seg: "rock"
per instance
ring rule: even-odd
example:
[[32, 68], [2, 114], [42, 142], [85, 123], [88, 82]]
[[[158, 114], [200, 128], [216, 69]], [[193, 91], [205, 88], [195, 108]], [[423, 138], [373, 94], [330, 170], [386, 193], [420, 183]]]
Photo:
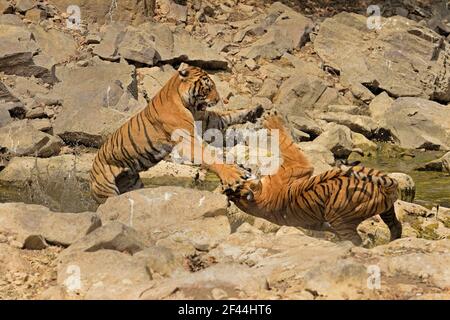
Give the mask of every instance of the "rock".
[[312, 21], [297, 12], [278, 2], [276, 2], [269, 7], [268, 12], [272, 17], [276, 17], [273, 23], [265, 28], [266, 33], [261, 36], [258, 40], [252, 43], [250, 47], [242, 49], [239, 54], [244, 57], [253, 59], [257, 58], [274, 59], [281, 57], [285, 53], [293, 49], [301, 47], [306, 41], [309, 33], [313, 26]]
[[102, 27], [101, 32], [101, 38], [100, 43], [95, 46], [92, 52], [97, 55], [103, 59], [111, 61], [117, 61], [120, 57], [118, 54], [118, 46], [124, 37], [126, 30], [126, 25], [119, 23], [112, 23]]
[[144, 30], [128, 26], [122, 40], [118, 48], [117, 52], [119, 56], [130, 61], [136, 62], [151, 66], [157, 61], [157, 54], [154, 48], [155, 44], [148, 36], [145, 29]]
[[101, 250], [113, 250], [133, 255], [149, 246], [151, 242], [135, 230], [119, 222], [114, 221], [102, 226], [91, 232], [83, 237], [79, 237], [76, 242], [74, 242], [65, 250], [60, 254], [60, 258], [64, 259], [65, 256], [80, 252], [95, 252]]
[[205, 176], [205, 172], [198, 167], [197, 167], [169, 162], [163, 160], [148, 170], [140, 173], [141, 179], [146, 186], [162, 186], [167, 185], [174, 186], [189, 187], [193, 188], [195, 187], [206, 186]]
[[187, 237], [192, 240], [194, 246], [212, 245], [217, 237], [221, 237], [220, 232], [224, 232], [224, 236], [230, 232], [229, 226], [219, 217], [226, 215], [228, 203], [227, 199], [224, 195], [211, 193], [211, 192], [186, 189], [179, 187], [159, 187], [150, 189], [141, 189], [108, 199], [104, 204], [100, 205], [97, 211], [104, 221], [119, 221], [132, 227], [152, 239], [161, 239], [171, 236], [183, 239]]
[[127, 59], [150, 65], [156, 64], [157, 62], [171, 64], [182, 62], [201, 67], [205, 69], [227, 69], [228, 65], [227, 60], [220, 55], [213, 49], [208, 47], [203, 43], [193, 37], [183, 29], [179, 28], [172, 30], [165, 24], [145, 23], [135, 28], [129, 27], [125, 30], [123, 25], [119, 24], [106, 28], [101, 43], [95, 47], [94, 53], [105, 59], [112, 60], [118, 60], [121, 56]]
[[[9, 13], [7, 14], [0, 14], [0, 24], [4, 25], [23, 26], [21, 27], [25, 26], [22, 20], [19, 16], [14, 14]], [[13, 6], [9, 7], [12, 13], [12, 7]], [[1, 2], [5, 0], [0, 1]]]
[[0, 15], [5, 14], [12, 13], [13, 11], [13, 6], [6, 0], [0, 0]]
[[335, 88], [330, 88], [321, 78], [311, 75], [293, 75], [281, 84], [278, 92], [273, 99], [275, 106], [286, 115], [291, 116], [302, 116], [305, 110], [320, 110], [325, 111], [329, 104], [345, 104], [343, 99]]
[[[306, 155], [314, 168], [314, 174], [316, 175], [321, 173], [332, 169], [332, 167], [335, 163], [334, 155], [327, 146], [322, 145], [315, 141], [311, 142], [298, 143], [299, 146]], [[333, 150], [338, 150], [338, 147], [334, 146]], [[338, 153], [340, 156], [342, 151], [338, 151]]]
[[35, 7], [36, 6], [36, 2], [32, 0], [17, 0], [15, 4], [15, 9], [21, 13], [24, 13], [29, 10]]
[[245, 64], [249, 69], [250, 70], [252, 71], [256, 70], [257, 66], [257, 65], [254, 59], [247, 59], [245, 62]]
[[0, 82], [0, 101], [5, 102], [16, 102], [19, 100], [11, 93], [11, 89], [7, 86], [4, 83]]
[[61, 97], [63, 107], [53, 123], [54, 133], [62, 138], [68, 144], [83, 144], [89, 146], [99, 147], [107, 136], [118, 128], [131, 114], [144, 107], [137, 99], [137, 86], [134, 67], [125, 64], [95, 61], [92, 66], [84, 67], [62, 67], [57, 69], [58, 78], [62, 80], [53, 87], [52, 94]]
[[25, 26], [21, 26], [8, 24], [0, 24], [0, 70], [6, 74], [18, 75], [27, 77], [32, 76], [38, 77], [49, 83], [53, 83], [55, 80], [52, 68], [53, 66], [49, 65], [48, 59], [43, 59], [42, 55], [36, 55], [38, 50], [38, 46], [32, 34]]
[[33, 8], [29, 10], [28, 10], [25, 15], [25, 19], [26, 19], [33, 22], [38, 23], [43, 20], [47, 18], [47, 15], [45, 11], [37, 8]]
[[408, 175], [403, 173], [389, 173], [388, 175], [392, 178], [396, 180], [398, 183], [399, 195], [400, 200], [408, 202], [412, 202], [414, 201], [416, 189], [415, 184], [411, 176]]
[[363, 134], [365, 137], [370, 138], [374, 135], [377, 129], [377, 124], [372, 118], [368, 116], [356, 115], [349, 114], [342, 112], [328, 112], [319, 115], [318, 118], [326, 121], [343, 125], [351, 129], [352, 131]]
[[71, 213], [59, 213], [51, 212], [48, 208], [37, 205], [29, 205], [21, 203], [4, 203], [0, 205], [0, 217], [1, 223], [0, 232], [14, 238], [14, 240], [19, 242], [24, 249], [42, 249], [48, 244], [64, 246], [68, 246], [100, 226], [101, 222], [98, 216], [93, 213], [88, 212], [75, 214]]
[[450, 173], [450, 152], [447, 152], [445, 155], [438, 159], [429, 162], [421, 166], [420, 166], [415, 170], [422, 171], [432, 171], [445, 172]]
[[185, 5], [179, 4], [175, 1], [173, 0], [157, 0], [156, 2], [159, 7], [158, 13], [160, 16], [164, 16], [168, 21], [179, 22], [186, 22], [187, 18], [187, 6]]
[[353, 132], [351, 132], [352, 141], [353, 143], [353, 147], [361, 150], [364, 152], [373, 151], [377, 149], [377, 143], [373, 142], [368, 139], [363, 135], [359, 133]]
[[141, 251], [137, 252], [134, 256], [141, 259], [145, 261], [147, 270], [152, 274], [152, 278], [161, 277], [166, 277], [170, 276], [176, 272], [181, 272], [184, 268], [183, 264], [185, 261], [185, 257], [180, 255], [176, 253], [172, 250], [165, 247], [159, 246], [151, 246]]
[[51, 60], [47, 62], [50, 68], [54, 65], [64, 62], [77, 55], [77, 44], [73, 36], [69, 34], [55, 29], [51, 29], [47, 30], [42, 27], [38, 25], [32, 25], [30, 29], [32, 32], [34, 38], [38, 45], [40, 49], [40, 55], [43, 55]]
[[175, 277], [157, 283], [154, 288], [143, 293], [142, 299], [160, 299], [164, 298], [168, 299], [178, 297], [185, 299], [213, 299], [213, 290], [215, 293], [219, 289], [227, 294], [227, 296], [236, 298], [241, 296], [241, 292], [248, 294], [257, 292], [266, 289], [266, 280], [264, 276], [253, 272], [251, 269], [245, 266], [236, 264], [218, 264], [198, 272], [192, 273], [185, 272], [180, 274]]
[[70, 13], [69, 6], [76, 5], [80, 10], [82, 21], [88, 23], [96, 23], [100, 25], [111, 22], [122, 22], [126, 24], [130, 24], [137, 25], [150, 19], [153, 15], [155, 8], [155, 1], [145, 1], [131, 0], [119, 1], [116, 5], [112, 4], [110, 0], [100, 0], [93, 2], [87, 2], [83, 0], [54, 0], [52, 2], [60, 11]]
[[58, 154], [62, 145], [63, 145], [62, 140], [57, 137], [55, 137], [37, 130], [25, 121], [15, 121], [1, 128], [0, 129], [0, 146], [7, 149], [10, 154], [18, 156], [22, 156], [33, 155], [41, 157], [49, 157]]
[[[441, 40], [438, 34], [416, 22], [398, 16], [382, 19], [383, 28], [373, 33], [367, 27], [367, 20], [366, 16], [343, 12], [324, 20], [314, 41], [314, 48], [326, 64], [340, 71], [341, 78], [344, 82], [361, 84], [369, 88], [383, 90], [395, 97], [411, 96], [435, 99], [441, 101], [450, 101], [450, 89], [445, 74], [450, 66], [447, 62], [448, 49], [441, 46]], [[378, 48], [375, 52], [372, 48]]]
[[10, 111], [11, 105], [10, 103], [6, 103], [0, 102], [0, 128], [7, 125], [13, 121], [13, 119], [11, 116]]
[[145, 262], [140, 259], [118, 251], [110, 250], [100, 250], [92, 252], [75, 252], [64, 256], [58, 267], [58, 276], [57, 281], [58, 285], [64, 288], [66, 294], [80, 298], [91, 299], [108, 299], [117, 298], [126, 299], [126, 292], [141, 285], [149, 285], [151, 280], [151, 276], [147, 270]]
[[439, 104], [435, 102], [419, 98], [406, 97], [397, 99], [388, 110], [384, 113], [380, 122], [380, 127], [391, 133], [396, 143], [401, 147], [409, 149], [418, 149], [423, 148], [429, 150], [450, 150], [450, 124], [448, 120], [450, 117], [450, 108]]
[[167, 82], [171, 78], [175, 72], [175, 69], [170, 65], [164, 65], [160, 67], [144, 68], [138, 69], [138, 78], [142, 78], [142, 86], [145, 91], [148, 98], [152, 99]]
[[43, 119], [32, 119], [27, 122], [37, 130], [48, 133], [51, 131], [52, 131], [52, 125], [49, 119], [45, 118], [41, 118]]
[[382, 92], [373, 99], [369, 105], [369, 108], [370, 114], [375, 120], [379, 120], [383, 118], [383, 115], [389, 112], [390, 108], [391, 108], [394, 101], [386, 92]]
[[325, 128], [324, 132], [315, 139], [312, 143], [322, 146], [329, 150], [338, 158], [342, 159], [346, 159], [353, 149], [353, 143], [350, 129], [344, 126], [335, 124], [331, 124]]
[[90, 196], [89, 175], [92, 165], [94, 154], [84, 154], [79, 156], [71, 155], [65, 155], [48, 158], [24, 157], [16, 157], [12, 158], [7, 166], [0, 173], [0, 202], [17, 202], [36, 203], [44, 205], [55, 211], [62, 212], [72, 212], [95, 211], [98, 205]]

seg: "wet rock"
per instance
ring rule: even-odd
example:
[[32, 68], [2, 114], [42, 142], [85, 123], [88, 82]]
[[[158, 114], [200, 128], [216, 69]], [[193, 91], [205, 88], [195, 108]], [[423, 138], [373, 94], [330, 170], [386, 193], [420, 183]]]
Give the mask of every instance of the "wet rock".
[[99, 218], [96, 214], [87, 212], [75, 214], [71, 213], [61, 213], [51, 212], [48, 208], [37, 205], [29, 205], [21, 203], [4, 203], [0, 205], [0, 218], [1, 222], [0, 233], [13, 237], [15, 241], [19, 242], [23, 248], [30, 249], [41, 249], [45, 247], [49, 244], [65, 246], [68, 246], [100, 226], [101, 222]]
[[450, 152], [448, 152], [442, 157], [438, 159], [429, 162], [417, 168], [416, 169], [416, 170], [421, 171], [432, 171], [445, 172], [450, 173]]
[[7, 149], [10, 154], [18, 156], [23, 156], [34, 155], [42, 157], [49, 157], [58, 154], [63, 143], [61, 139], [37, 130], [31, 125], [25, 121], [15, 121], [1, 128], [0, 129], [0, 146]]
[[92, 166], [94, 154], [84, 154], [80, 156], [70, 155], [65, 155], [48, 158], [22, 157], [15, 157], [11, 159], [5, 169], [0, 172], [0, 198], [2, 202], [17, 202], [36, 203], [44, 205], [55, 211], [62, 212], [72, 212], [95, 211], [98, 206], [90, 196], [89, 179], [89, 172]]
[[82, 144], [90, 146], [99, 147], [107, 136], [119, 127], [131, 114], [144, 107], [137, 99], [137, 85], [134, 67], [126, 64], [94, 61], [92, 66], [84, 67], [62, 67], [57, 69], [58, 78], [62, 80], [53, 87], [52, 94], [60, 97], [62, 101], [62, 110], [54, 121], [54, 134], [58, 135], [68, 144]]

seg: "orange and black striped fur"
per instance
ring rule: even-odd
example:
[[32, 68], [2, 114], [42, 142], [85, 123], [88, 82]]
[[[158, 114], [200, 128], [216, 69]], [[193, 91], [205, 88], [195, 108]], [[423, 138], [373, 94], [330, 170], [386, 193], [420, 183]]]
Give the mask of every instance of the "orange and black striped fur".
[[205, 167], [216, 173], [225, 185], [233, 185], [242, 183], [242, 171], [234, 165], [226, 165], [212, 159], [210, 153], [206, 152], [207, 146], [202, 142], [194, 145], [193, 140], [199, 141], [194, 129], [194, 120], [199, 119], [206, 123], [206, 127], [216, 126], [222, 129], [231, 124], [244, 122], [250, 118], [259, 116], [263, 111], [258, 108], [242, 110], [234, 113], [208, 112], [205, 108], [218, 104], [220, 98], [213, 81], [202, 69], [194, 67], [189, 67], [176, 73], [155, 96], [146, 108], [132, 117], [110, 136], [101, 147], [96, 155], [90, 175], [91, 191], [93, 196], [99, 203], [103, 202], [109, 197], [142, 187], [142, 183], [139, 177], [139, 172], [147, 169], [156, 164], [170, 153], [178, 141], [172, 141], [172, 135], [176, 129], [184, 130], [191, 142], [192, 147], [189, 154], [182, 154], [192, 160], [195, 152], [200, 152]]
[[265, 128], [272, 130], [279, 130], [281, 166], [275, 174], [263, 177], [261, 179], [244, 182], [244, 187], [239, 192], [233, 191], [226, 192], [233, 201], [244, 211], [281, 225], [297, 226], [315, 230], [326, 230], [333, 231], [341, 240], [349, 240], [358, 245], [362, 243], [357, 231], [357, 226], [366, 219], [378, 214], [388, 226], [391, 233], [391, 240], [400, 238], [402, 233], [402, 227], [395, 214], [394, 203], [397, 199], [397, 182], [380, 171], [362, 167], [352, 167], [330, 170], [313, 177], [313, 169], [308, 160], [302, 152], [294, 143], [279, 116], [269, 114], [264, 123]]

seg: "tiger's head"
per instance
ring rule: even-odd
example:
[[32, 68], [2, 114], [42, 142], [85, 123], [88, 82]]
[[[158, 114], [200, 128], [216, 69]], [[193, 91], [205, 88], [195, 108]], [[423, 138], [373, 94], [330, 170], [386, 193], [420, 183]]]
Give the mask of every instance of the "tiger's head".
[[209, 107], [214, 106], [221, 101], [214, 82], [205, 71], [197, 67], [188, 67], [179, 71], [178, 75], [181, 80], [178, 90], [184, 104], [193, 114], [204, 111]]

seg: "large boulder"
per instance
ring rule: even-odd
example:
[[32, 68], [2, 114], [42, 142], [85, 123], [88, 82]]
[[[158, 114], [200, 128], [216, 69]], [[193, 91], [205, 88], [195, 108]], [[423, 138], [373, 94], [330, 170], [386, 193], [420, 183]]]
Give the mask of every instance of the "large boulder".
[[450, 86], [446, 75], [450, 68], [447, 60], [450, 50], [438, 34], [424, 26], [411, 20], [398, 16], [387, 18], [381, 18], [382, 27], [378, 30], [370, 30], [367, 26], [367, 16], [343, 12], [325, 20], [320, 26], [320, 30], [314, 41], [314, 48], [327, 65], [339, 70], [342, 82], [350, 84], [358, 83], [366, 86], [371, 89], [383, 90], [395, 97], [412, 96], [435, 99], [441, 101], [450, 101]]
[[390, 108], [388, 108], [379, 121], [379, 126], [390, 132], [398, 145], [404, 148], [416, 149], [417, 148], [423, 148], [431, 150], [450, 150], [450, 122], [447, 120], [450, 119], [450, 108], [435, 102], [419, 98], [405, 97], [396, 99]]
[[111, 221], [119, 221], [135, 229], [151, 239], [160, 240], [165, 243], [173, 241], [187, 242], [199, 250], [204, 250], [216, 245], [230, 233], [230, 226], [226, 217], [228, 202], [224, 195], [178, 187], [157, 187], [159, 188], [142, 189], [123, 194], [119, 196], [110, 198], [98, 208], [97, 212], [104, 222]]
[[57, 68], [57, 75], [60, 80], [53, 88], [52, 94], [58, 96], [62, 101], [62, 110], [57, 116], [54, 123], [54, 134], [59, 135], [66, 143], [75, 144], [82, 144], [90, 146], [99, 147], [108, 135], [117, 129], [130, 115], [145, 106], [142, 101], [138, 101], [137, 86], [134, 67], [127, 64], [106, 62], [94, 60], [91, 65], [84, 67], [72, 66]]
[[[265, 22], [258, 26], [262, 33], [258, 40], [253, 43], [248, 47], [241, 50], [239, 54], [246, 58], [258, 58], [275, 59], [280, 57], [285, 53], [294, 49], [299, 48], [308, 40], [308, 36], [313, 27], [312, 21], [301, 14], [284, 5], [277, 1], [268, 8], [268, 16]], [[248, 34], [249, 29], [242, 35]], [[252, 32], [258, 32], [256, 29]]]
[[103, 33], [102, 41], [94, 49], [94, 53], [105, 59], [112, 60], [116, 60], [121, 57], [128, 60], [150, 66], [152, 66], [157, 63], [167, 63], [171, 64], [175, 63], [184, 62], [207, 69], [227, 69], [228, 65], [227, 60], [223, 57], [214, 49], [209, 47], [202, 42], [191, 36], [188, 32], [181, 28], [174, 28], [169, 25], [149, 22], [136, 27], [130, 26], [126, 27], [120, 24], [113, 24], [106, 27]]
[[75, 214], [73, 213], [62, 213], [52, 212], [47, 208], [39, 205], [35, 205], [19, 203], [4, 203], [0, 205], [0, 233], [9, 237], [17, 245], [22, 248], [31, 249], [42, 249], [50, 244], [64, 246], [68, 246], [100, 226], [101, 222], [99, 218], [96, 214], [88, 212]]
[[31, 31], [24, 26], [20, 25], [0, 24], [0, 71], [6, 74], [25, 76], [33, 76], [41, 78], [47, 82], [51, 83], [55, 82], [53, 66], [43, 54], [38, 54], [39, 45], [35, 40], [35, 38]]

